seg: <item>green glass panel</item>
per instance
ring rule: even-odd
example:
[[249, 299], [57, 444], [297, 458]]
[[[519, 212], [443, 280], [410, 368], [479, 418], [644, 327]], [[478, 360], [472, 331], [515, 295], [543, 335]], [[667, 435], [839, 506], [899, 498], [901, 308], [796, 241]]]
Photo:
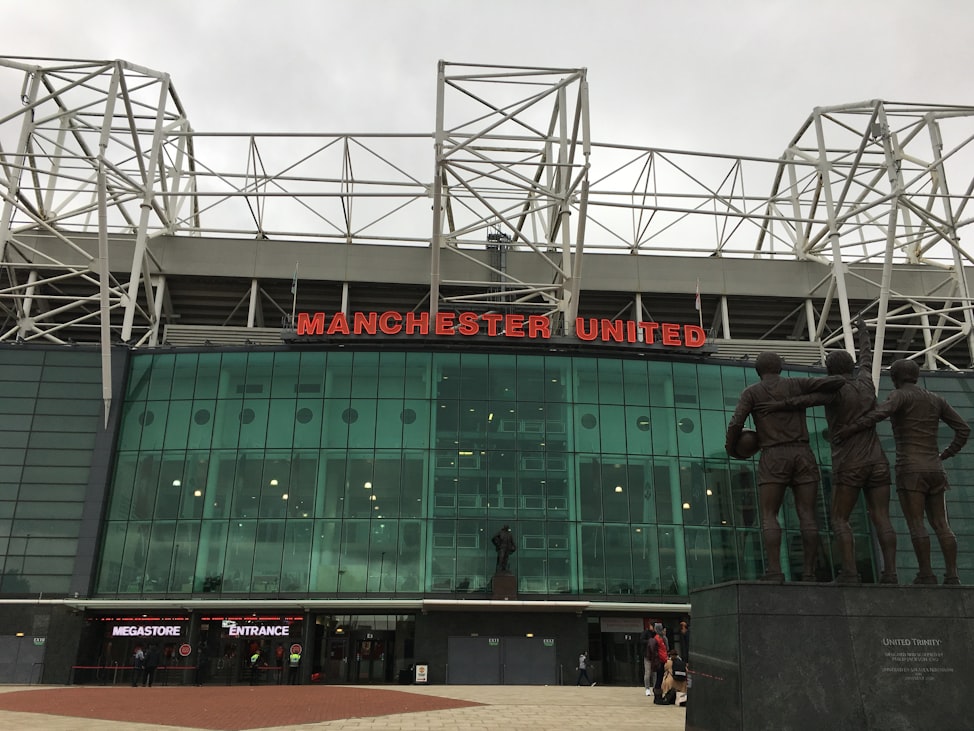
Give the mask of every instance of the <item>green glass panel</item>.
[[[377, 392], [379, 399], [401, 399], [404, 394], [405, 379], [409, 376], [405, 372], [406, 364], [406, 354], [401, 352], [383, 352], [377, 354], [379, 358]], [[362, 394], [367, 398], [369, 394]], [[358, 365], [358, 359], [355, 364]]]
[[154, 357], [152, 361], [148, 394], [147, 398], [151, 400], [159, 400], [164, 401], [169, 399], [171, 395], [172, 383], [175, 364], [175, 354], [161, 354]]
[[192, 592], [195, 584], [195, 570], [197, 559], [197, 548], [199, 544], [200, 524], [195, 521], [183, 521], [176, 524], [171, 566], [168, 584], [168, 591], [176, 593], [188, 594]]
[[687, 527], [684, 532], [688, 584], [690, 589], [694, 589], [712, 585], [714, 581], [713, 561], [715, 557], [711, 547], [711, 530], [706, 528]]
[[215, 401], [197, 401], [192, 402], [190, 418], [188, 422], [187, 447], [191, 449], [204, 449], [214, 446], [212, 438], [216, 405]]
[[423, 557], [424, 535], [424, 523], [419, 521], [401, 521], [399, 528], [399, 539], [396, 572], [396, 590], [400, 592], [420, 592], [424, 586]]
[[318, 516], [329, 518], [341, 517], [343, 513], [346, 494], [346, 456], [344, 451], [334, 450], [322, 451], [321, 466], [321, 473], [318, 480], [321, 489], [316, 508]]
[[227, 547], [228, 523], [222, 520], [206, 520], [201, 523], [199, 543], [195, 573], [196, 579], [193, 591], [209, 593], [222, 591], [225, 569], [225, 560]]
[[240, 425], [239, 448], [261, 448], [265, 446], [267, 438], [269, 407], [269, 400], [248, 398], [243, 403], [239, 416]]
[[602, 499], [603, 491], [601, 483], [602, 478], [601, 461], [599, 457], [586, 455], [578, 455], [577, 459], [578, 489], [578, 516], [580, 520], [598, 521], [602, 520]]
[[251, 588], [253, 576], [254, 557], [257, 535], [257, 520], [232, 520], [229, 524], [227, 534], [227, 543], [224, 574], [221, 588], [223, 592], [247, 592]]
[[172, 384], [171, 399], [189, 400], [193, 399], [196, 386], [199, 353], [180, 353], [175, 356], [175, 360]]
[[629, 494], [628, 473], [625, 455], [603, 455], [600, 484], [601, 489], [603, 512], [603, 520], [607, 522], [629, 522]]
[[260, 502], [263, 472], [263, 463], [262, 454], [258, 452], [242, 452], [237, 455], [236, 468], [233, 474], [233, 489], [231, 500], [230, 517], [235, 518], [244, 518], [257, 519]]
[[[294, 433], [297, 425], [296, 416], [296, 401], [292, 399], [272, 399], [269, 403], [269, 414], [266, 438], [266, 447], [271, 448], [279, 448], [290, 447], [294, 442]], [[301, 418], [307, 418], [306, 414]]]
[[264, 460], [259, 503], [259, 516], [262, 520], [270, 518], [284, 518], [288, 512], [288, 505], [291, 499], [291, 477], [290, 473], [291, 463], [291, 452], [268, 451]]
[[634, 593], [632, 558], [633, 550], [630, 538], [631, 530], [630, 525], [604, 525], [606, 590], [609, 595], [629, 595]]
[[597, 405], [581, 404], [574, 408], [574, 425], [575, 447], [577, 451], [592, 452], [597, 452], [601, 450], [599, 411]]
[[348, 399], [351, 395], [351, 390], [353, 367], [353, 354], [349, 352], [341, 352], [328, 354], [327, 369], [325, 376], [325, 390], [324, 395], [328, 398]]
[[344, 520], [342, 528], [342, 540], [339, 557], [339, 564], [338, 591], [345, 593], [366, 591], [368, 571], [368, 554], [370, 534], [370, 520]]
[[96, 593], [103, 594], [114, 594], [118, 591], [122, 565], [122, 559], [128, 522], [110, 521], [105, 526], [105, 532], [99, 556], [99, 562], [97, 570]]
[[350, 403], [348, 411], [346, 412], [348, 424], [348, 448], [371, 448], [375, 446], [376, 436], [377, 402], [373, 399], [353, 399]]
[[622, 360], [623, 380], [625, 392], [625, 403], [631, 406], [646, 407], [650, 406], [649, 377], [646, 362], [642, 361]]
[[605, 552], [603, 528], [601, 524], [584, 524], [579, 525], [580, 535], [580, 569], [581, 583], [580, 590], [582, 594], [605, 594], [606, 590], [605, 571]]
[[572, 377], [572, 359], [563, 357], [545, 357], [545, 400], [550, 403], [570, 403], [570, 396], [573, 392]]
[[291, 464], [290, 481], [288, 486], [287, 515], [292, 518], [311, 518], [315, 513], [315, 498], [317, 491], [316, 486], [318, 471], [319, 455], [317, 451], [308, 450], [294, 453], [291, 458]]
[[676, 430], [678, 454], [685, 456], [703, 457], [703, 443], [700, 412], [696, 410], [677, 408], [676, 413]]
[[685, 549], [683, 541], [683, 528], [678, 526], [658, 526], [659, 564], [661, 579], [661, 593], [665, 596], [679, 595], [684, 596], [688, 594], [685, 564]]
[[401, 417], [402, 421], [402, 446], [409, 449], [426, 448], [430, 447], [430, 402], [426, 400], [407, 399], [404, 403]]
[[661, 592], [661, 582], [657, 530], [656, 526], [645, 523], [638, 523], [631, 526], [632, 559], [634, 592], [641, 595], [658, 596]]
[[598, 404], [599, 398], [598, 360], [589, 358], [575, 358], [573, 362], [573, 380], [575, 388], [574, 402], [578, 404]]
[[401, 400], [383, 399], [377, 402], [377, 418], [374, 443], [377, 448], [393, 448], [402, 446], [404, 425], [403, 421], [404, 415], [403, 403]]
[[386, 519], [373, 520], [370, 527], [371, 531], [367, 580], [367, 592], [390, 592], [395, 590], [396, 582], [396, 569], [398, 538], [398, 521]]
[[[484, 394], [484, 385], [487, 385], [486, 394], [491, 401], [497, 403], [515, 402], [518, 398], [517, 367], [517, 359], [515, 355], [500, 354], [492, 354], [486, 357], [486, 366], [484, 365], [483, 356], [463, 357], [464, 378], [463, 379], [462, 396], [465, 400], [482, 398]], [[522, 396], [531, 397], [526, 392]]]
[[204, 353], [199, 355], [197, 369], [196, 384], [193, 397], [198, 400], [215, 398], [221, 394], [222, 369], [222, 357], [220, 353]]
[[193, 405], [192, 401], [172, 401], [169, 405], [163, 444], [163, 449], [186, 449], [190, 427], [192, 423]]
[[136, 355], [131, 358], [130, 363], [126, 393], [125, 397], [127, 402], [138, 400], [145, 400], [148, 396], [149, 379], [153, 360], [153, 356], [143, 357]]
[[428, 399], [431, 393], [433, 360], [431, 355], [427, 353], [417, 353], [411, 352], [406, 354], [406, 361], [404, 375], [404, 396], [408, 399]]
[[612, 359], [599, 359], [598, 364], [598, 395], [600, 404], [624, 404], [623, 361]]
[[[277, 399], [294, 399], [303, 392], [299, 389], [301, 354], [296, 352], [274, 353], [273, 370], [271, 380], [271, 386], [268, 396]], [[320, 377], [314, 385], [318, 390], [311, 392], [316, 395], [320, 395]]]
[[309, 592], [311, 557], [313, 548], [314, 522], [310, 520], [289, 520], [286, 525], [282, 556], [282, 576], [280, 590], [285, 593], [303, 593]]
[[239, 399], [217, 399], [213, 419], [212, 444], [214, 448], [236, 448], [238, 445], [241, 426], [241, 418], [243, 414], [243, 401]]
[[142, 592], [145, 575], [145, 566], [149, 544], [149, 536], [151, 524], [147, 522], [130, 522], [125, 536], [125, 545], [121, 555], [121, 564], [119, 568], [119, 593], [138, 593]]
[[280, 580], [282, 576], [282, 564], [285, 534], [285, 522], [281, 520], [260, 520], [257, 525], [252, 584], [250, 588], [252, 594], [277, 593], [280, 589]]
[[376, 399], [379, 392], [379, 366], [380, 352], [359, 352], [354, 354], [353, 363], [354, 370], [351, 389], [351, 397], [361, 399]]
[[358, 415], [350, 410], [350, 401], [342, 399], [325, 399], [321, 438], [322, 447], [346, 448], [348, 444], [349, 423], [353, 417], [357, 419]]
[[[295, 448], [317, 448], [320, 444], [322, 436], [322, 417], [324, 406], [322, 399], [308, 398], [299, 398], [295, 404], [292, 443]], [[274, 417], [272, 412], [272, 426], [273, 428]]]
[[311, 555], [311, 565], [310, 588], [312, 592], [327, 593], [333, 593], [339, 590], [339, 579], [341, 575], [340, 556], [342, 541], [342, 520], [320, 520], [315, 522], [315, 529], [313, 549]]

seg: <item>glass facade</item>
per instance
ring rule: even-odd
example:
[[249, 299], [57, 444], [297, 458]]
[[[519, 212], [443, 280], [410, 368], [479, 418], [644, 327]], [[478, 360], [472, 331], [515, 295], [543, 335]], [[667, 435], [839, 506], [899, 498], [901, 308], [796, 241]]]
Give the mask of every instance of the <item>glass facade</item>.
[[[493, 534], [505, 523], [512, 527], [519, 547], [511, 562], [522, 595], [648, 600], [686, 597], [690, 589], [728, 580], [757, 578], [763, 571], [753, 462], [729, 461], [723, 450], [724, 431], [741, 389], [757, 377], [751, 367], [693, 362], [474, 352], [339, 351], [133, 354], [96, 587], [99, 596], [166, 595], [303, 596], [459, 594], [485, 591], [494, 572]], [[810, 410], [809, 425], [824, 474], [817, 519], [826, 527], [829, 477], [824, 415]], [[865, 577], [874, 574], [865, 512], [853, 516]], [[793, 508], [785, 505], [785, 552], [800, 559], [800, 538]], [[824, 530], [819, 567], [823, 579], [832, 578], [830, 539]]]
[[71, 583], [89, 480], [91, 460], [102, 411], [101, 364], [99, 353], [64, 349], [46, 350], [14, 346], [0, 351], [0, 529], [0, 594], [68, 594]]

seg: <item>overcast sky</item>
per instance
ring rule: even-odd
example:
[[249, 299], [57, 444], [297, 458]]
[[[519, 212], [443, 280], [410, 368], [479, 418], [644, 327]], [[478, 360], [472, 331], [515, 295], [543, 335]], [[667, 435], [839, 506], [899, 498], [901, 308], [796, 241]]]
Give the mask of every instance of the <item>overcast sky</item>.
[[169, 73], [196, 131], [427, 132], [434, 128], [436, 61], [527, 66], [587, 67], [590, 89], [592, 138], [601, 142], [776, 157], [814, 107], [872, 99], [974, 105], [972, 89], [974, 4], [965, 0], [707, 0], [702, 2], [666, 0], [412, 0], [232, 2], [228, 0], [83, 0], [31, 0], [5, 3], [3, 55], [123, 59]]

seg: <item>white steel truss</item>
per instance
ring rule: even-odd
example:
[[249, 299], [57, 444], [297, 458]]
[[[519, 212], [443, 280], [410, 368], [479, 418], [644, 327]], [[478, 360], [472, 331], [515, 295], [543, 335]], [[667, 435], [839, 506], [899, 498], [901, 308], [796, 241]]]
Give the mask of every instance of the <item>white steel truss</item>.
[[[113, 341], [137, 347], [159, 344], [159, 325], [169, 303], [166, 266], [153, 247], [161, 237], [182, 237], [203, 249], [212, 238], [258, 239], [268, 246], [293, 241], [430, 247], [429, 308], [517, 311], [548, 315], [556, 332], [570, 332], [583, 295], [583, 254], [619, 254], [618, 267], [628, 267], [632, 256], [688, 256], [816, 261], [829, 273], [797, 297], [806, 299], [801, 338], [828, 348], [853, 346], [850, 318], [861, 309], [876, 332], [877, 352], [903, 353], [932, 369], [967, 369], [974, 361], [969, 252], [962, 243], [974, 181], [974, 107], [918, 105], [876, 100], [815, 110], [778, 158], [757, 158], [591, 142], [586, 69], [523, 68], [440, 63], [432, 134], [231, 133], [193, 131], [167, 74], [123, 62], [0, 58], [0, 95], [8, 89], [13, 103], [0, 109], [0, 340], [64, 342], [63, 332], [89, 332], [107, 354]], [[894, 275], [898, 268], [924, 271], [923, 289], [899, 290]], [[532, 267], [515, 270], [506, 263], [511, 252], [534, 258]], [[464, 278], [443, 278], [445, 262], [464, 261]], [[730, 312], [722, 300], [718, 308], [728, 337]]]

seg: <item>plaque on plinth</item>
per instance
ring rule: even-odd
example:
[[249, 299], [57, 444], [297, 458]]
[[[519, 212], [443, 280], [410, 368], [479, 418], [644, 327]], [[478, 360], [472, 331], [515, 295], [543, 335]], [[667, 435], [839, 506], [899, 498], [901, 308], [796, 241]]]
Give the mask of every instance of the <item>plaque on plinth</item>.
[[517, 589], [517, 582], [516, 577], [513, 573], [507, 572], [498, 572], [492, 578], [491, 583], [492, 599], [497, 600], [511, 600], [516, 599]]
[[974, 695], [970, 691], [970, 678], [974, 673], [974, 624], [970, 620], [974, 599], [974, 588], [957, 586], [839, 585], [795, 583], [730, 582], [691, 592], [693, 640], [688, 660], [692, 681], [687, 706], [686, 727], [687, 731], [716, 731], [720, 729], [781, 729], [817, 731], [823, 727], [896, 730], [968, 728], [974, 713]]

